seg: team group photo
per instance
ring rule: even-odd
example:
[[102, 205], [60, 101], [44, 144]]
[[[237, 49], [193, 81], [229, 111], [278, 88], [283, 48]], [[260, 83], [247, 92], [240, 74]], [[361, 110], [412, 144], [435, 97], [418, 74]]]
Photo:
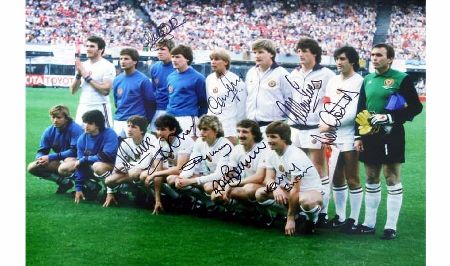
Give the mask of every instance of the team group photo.
[[33, 265], [125, 265], [197, 265], [202, 264], [295, 265], [425, 265], [425, 119], [426, 107], [425, 0], [385, 1], [284, 0], [245, 1], [113, 0], [109, 1], [31, 0], [25, 2], [26, 84], [26, 264]]

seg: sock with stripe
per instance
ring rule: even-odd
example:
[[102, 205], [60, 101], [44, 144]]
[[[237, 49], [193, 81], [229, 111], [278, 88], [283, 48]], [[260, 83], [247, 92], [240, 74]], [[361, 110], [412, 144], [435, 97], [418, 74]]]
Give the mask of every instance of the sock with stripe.
[[381, 200], [381, 183], [376, 183], [378, 184], [366, 184], [365, 205], [365, 218], [363, 226], [364, 225], [374, 229], [376, 222], [377, 210], [380, 202]]
[[349, 196], [351, 212], [349, 218], [351, 218], [355, 220], [355, 223], [359, 222], [358, 221], [361, 207], [363, 198], [363, 190], [360, 186], [359, 188], [349, 190]]
[[387, 219], [385, 227], [385, 229], [391, 229], [396, 230], [396, 227], [401, 207], [402, 203], [403, 193], [402, 184], [400, 183], [393, 186], [387, 186], [388, 193], [387, 200]]
[[324, 213], [327, 214], [328, 212], [328, 207], [330, 196], [330, 181], [328, 176], [326, 176], [321, 179], [322, 184], [323, 198], [323, 204], [320, 213]]
[[316, 206], [310, 210], [307, 211], [302, 208], [304, 207], [300, 206], [302, 212], [306, 214], [307, 220], [312, 221], [314, 223], [316, 223], [318, 219], [318, 214], [320, 213], [321, 209], [322, 208], [318, 205]]
[[341, 186], [333, 186], [333, 196], [335, 204], [336, 213], [339, 217], [339, 221], [342, 222], [345, 220], [346, 214], [346, 207], [347, 197], [348, 187], [346, 183], [345, 185]]

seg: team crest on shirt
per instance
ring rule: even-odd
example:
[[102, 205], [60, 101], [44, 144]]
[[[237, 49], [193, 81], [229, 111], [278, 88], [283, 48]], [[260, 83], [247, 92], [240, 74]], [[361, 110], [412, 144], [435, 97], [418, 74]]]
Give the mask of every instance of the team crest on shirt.
[[316, 80], [318, 81], [311, 80], [311, 84], [313, 85], [314, 89], [319, 90], [321, 89], [322, 85], [322, 80]]
[[170, 160], [174, 160], [175, 158], [174, 152], [173, 154], [171, 151], [168, 155], [168, 157]]
[[317, 142], [317, 140], [313, 138], [311, 141], [312, 144], [316, 144]]
[[283, 165], [279, 165], [278, 170], [279, 168], [279, 171], [284, 173], [285, 171], [284, 166]]
[[155, 84], [159, 84], [159, 79], [157, 78], [155, 78], [154, 81]]
[[118, 97], [121, 97], [123, 93], [123, 88], [118, 87], [120, 88], [117, 89], [117, 93]]
[[213, 88], [213, 93], [217, 94], [218, 92], [218, 88], [216, 87]]
[[395, 81], [393, 80], [395, 79], [390, 78], [389, 79], [385, 79], [384, 82], [384, 84], [383, 88], [388, 89], [392, 88], [393, 86]]
[[168, 88], [168, 92], [171, 93], [173, 92], [173, 86], [169, 85]]
[[269, 86], [271, 87], [275, 87], [276, 85], [276, 81], [272, 80], [271, 79], [268, 83]]

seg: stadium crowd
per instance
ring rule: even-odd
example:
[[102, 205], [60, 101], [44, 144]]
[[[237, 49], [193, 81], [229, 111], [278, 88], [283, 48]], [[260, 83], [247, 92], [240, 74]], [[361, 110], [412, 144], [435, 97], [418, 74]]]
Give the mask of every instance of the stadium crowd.
[[[134, 7], [119, 0], [105, 2], [96, 0], [83, 1], [53, 0], [29, 0], [26, 5], [26, 43], [63, 44], [79, 43], [91, 34], [104, 35], [108, 46], [129, 46], [141, 49], [146, 42], [143, 32], [155, 32], [158, 25], [168, 22], [170, 18], [175, 18], [180, 22], [185, 20], [186, 24], [179, 30], [173, 30], [172, 35], [181, 42], [191, 44], [194, 50], [212, 50], [220, 46], [232, 52], [239, 53], [250, 51], [250, 42], [259, 37], [275, 40], [278, 46], [277, 52], [283, 54], [294, 54], [295, 39], [303, 36], [318, 40], [323, 48], [323, 55], [332, 56], [334, 50], [346, 44], [357, 48], [362, 59], [368, 59], [376, 28], [376, 4], [361, 2], [346, 2], [340, 3], [309, 1], [278, 1], [274, 0], [254, 1], [223, 1], [137, 0], [137, 4], [147, 13], [149, 23], [145, 21], [134, 12]], [[394, 44], [400, 59], [425, 60], [425, 19], [423, 7], [413, 6], [402, 8], [395, 6], [391, 18], [391, 25], [388, 40]]]

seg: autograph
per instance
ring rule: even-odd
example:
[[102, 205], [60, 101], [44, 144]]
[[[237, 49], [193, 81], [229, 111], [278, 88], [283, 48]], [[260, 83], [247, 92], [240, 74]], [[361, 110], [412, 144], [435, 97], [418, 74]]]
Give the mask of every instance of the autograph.
[[156, 26], [155, 32], [151, 32], [151, 33], [147, 31], [145, 32], [143, 37], [145, 40], [144, 47], [149, 47], [151, 50], [155, 45], [156, 43], [163, 39], [167, 36], [170, 37], [167, 39], [173, 39], [174, 37], [171, 33], [173, 30], [179, 27], [187, 22], [183, 17], [183, 22], [179, 23], [177, 19], [173, 17], [173, 18], [169, 19], [168, 23], [161, 23], [157, 28]]
[[[242, 89], [238, 91], [237, 84], [238, 86], [239, 82], [243, 82], [245, 80], [244, 79], [241, 73], [238, 79], [234, 82], [229, 80], [226, 76], [221, 77], [220, 79], [223, 86], [227, 89], [227, 93], [225, 95], [217, 97], [209, 96], [208, 99], [208, 103], [209, 109], [213, 114], [218, 115], [222, 113], [223, 107], [225, 107], [226, 102], [229, 97], [232, 97], [231, 102], [233, 102], [236, 98], [237, 102], [242, 100], [238, 97], [238, 93], [242, 92], [244, 90]], [[224, 79], [225, 77], [226, 81], [224, 81], [223, 77]]]
[[[221, 171], [223, 178], [219, 180], [214, 180], [213, 183], [214, 192], [221, 195], [225, 190], [226, 185], [229, 184], [233, 187], [238, 187], [241, 182], [241, 174], [250, 164], [256, 157], [260, 152], [262, 150], [266, 148], [266, 143], [262, 142], [263, 146], [258, 146], [256, 150], [255, 150], [250, 154], [238, 163], [237, 166], [230, 169], [228, 165], [222, 165]], [[220, 186], [220, 191], [219, 189]]]
[[[315, 111], [319, 103], [318, 93], [314, 92], [320, 90], [322, 86], [322, 81], [320, 80], [317, 81], [311, 80], [311, 84], [307, 84], [305, 88], [301, 89], [297, 82], [289, 80], [288, 75], [284, 75], [286, 79], [293, 88], [300, 94], [302, 98], [301, 102], [297, 102], [292, 98], [289, 97], [288, 100], [284, 103], [277, 101], [276, 104], [285, 115], [292, 121], [296, 124], [305, 125], [307, 117], [311, 109], [311, 102], [313, 101], [313, 107], [312, 111]], [[314, 102], [313, 100], [314, 94], [315, 95]], [[289, 116], [289, 112], [293, 117]]]
[[[299, 168], [294, 164], [292, 163], [293, 168], [286, 172], [280, 176], [276, 177], [278, 179], [271, 183], [266, 185], [266, 192], [272, 192], [279, 186], [280, 186], [283, 181], [285, 181], [284, 188], [288, 191], [290, 191], [296, 183], [298, 183], [301, 179], [308, 171], [309, 169], [313, 167], [314, 166], [310, 166], [303, 170]], [[295, 170], [301, 171], [301, 173], [295, 176], [293, 182], [291, 183], [290, 184], [287, 177]]]
[[[155, 148], [155, 147], [152, 143], [151, 145], [151, 140], [149, 137], [145, 137], [147, 138], [143, 139], [142, 143], [134, 149], [126, 142], [124, 140], [126, 139], [122, 138], [120, 139], [118, 152], [117, 153], [117, 157], [121, 159], [123, 168], [120, 169], [115, 166], [114, 168], [119, 171], [123, 172], [125, 171], [126, 172], [130, 169], [137, 164], [141, 163], [142, 161], [148, 154], [141, 159], [139, 158], [143, 155], [148, 152], [151, 148]], [[124, 146], [128, 146], [132, 153], [132, 157], [131, 155], [127, 153]]]
[[354, 98], [356, 98], [359, 94], [359, 92], [346, 91], [342, 89], [338, 89], [338, 92], [343, 93], [343, 96], [335, 103], [324, 103], [323, 108], [324, 110], [319, 112], [319, 116], [323, 122], [327, 125], [331, 127], [330, 131], [324, 133], [320, 135], [312, 135], [310, 136], [319, 141], [324, 144], [333, 144], [337, 137], [336, 131], [337, 127], [341, 126], [341, 120], [344, 116], [346, 112], [346, 108]]
[[212, 157], [226, 147], [228, 147], [228, 152], [223, 155], [224, 157], [231, 153], [232, 149], [231, 145], [228, 143], [226, 143], [220, 147], [216, 150], [211, 151], [206, 155], [202, 155], [196, 156], [192, 158], [188, 161], [182, 166], [181, 170], [188, 170], [192, 169], [195, 165], [205, 160], [211, 160]]

